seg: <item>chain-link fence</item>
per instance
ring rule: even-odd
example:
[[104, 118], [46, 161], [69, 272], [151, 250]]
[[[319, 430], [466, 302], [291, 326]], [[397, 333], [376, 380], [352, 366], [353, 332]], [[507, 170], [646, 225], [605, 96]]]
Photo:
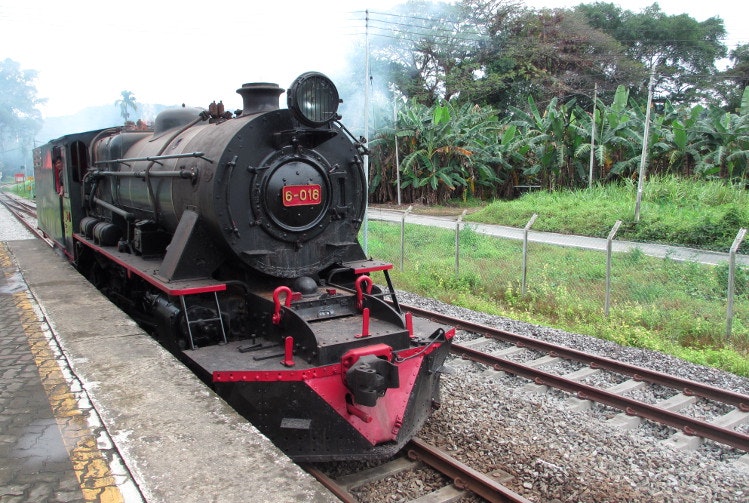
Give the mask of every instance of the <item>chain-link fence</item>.
[[524, 229], [492, 226], [463, 222], [462, 217], [438, 218], [413, 215], [408, 212], [387, 212], [369, 211], [368, 253], [374, 257], [391, 261], [402, 274], [401, 284], [443, 291], [448, 300], [472, 297], [472, 303], [488, 302], [487, 308], [510, 313], [532, 313], [534, 319], [545, 319], [563, 326], [606, 327], [608, 337], [626, 344], [649, 345], [643, 339], [655, 332], [667, 335], [666, 339], [688, 348], [718, 347], [729, 342], [744, 348], [749, 344], [749, 257], [735, 253], [746, 231], [739, 229], [731, 253], [718, 253], [651, 244], [626, 242], [615, 239], [619, 223], [611, 229], [607, 240], [532, 231], [535, 215]]

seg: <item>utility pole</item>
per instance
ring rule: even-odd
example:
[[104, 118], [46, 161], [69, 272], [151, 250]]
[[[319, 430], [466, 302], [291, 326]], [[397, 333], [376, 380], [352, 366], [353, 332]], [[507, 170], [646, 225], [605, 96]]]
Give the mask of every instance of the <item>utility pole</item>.
[[[365, 78], [364, 123], [364, 133], [365, 147], [368, 148], [366, 144], [369, 134], [369, 121], [368, 117], [369, 103], [369, 93], [370, 81], [368, 31], [369, 15], [367, 9], [365, 12]], [[363, 222], [363, 250], [366, 256], [368, 252], [368, 202], [369, 180], [368, 174], [369, 166], [369, 157], [366, 150], [363, 156], [363, 164], [365, 184], [365, 207]]]
[[596, 81], [594, 88], [593, 108], [592, 115], [591, 138], [589, 170], [589, 189], [592, 188], [593, 177], [593, 173], [595, 154], [595, 144], [596, 124], [596, 120], [595, 116], [596, 112], [597, 92], [597, 83]]
[[401, 204], [401, 194], [400, 179], [399, 156], [399, 150], [397, 132], [397, 95], [394, 98], [394, 130], [395, 152], [396, 170], [397, 192], [397, 205], [400, 206]]
[[651, 108], [653, 92], [655, 72], [655, 63], [651, 68], [651, 70], [648, 87], [648, 97], [646, 111], [645, 123], [642, 147], [641, 159], [638, 177], [638, 185], [635, 212], [635, 222], [639, 222], [640, 216], [640, 210], [645, 174], [645, 169], [647, 158], [650, 123]]

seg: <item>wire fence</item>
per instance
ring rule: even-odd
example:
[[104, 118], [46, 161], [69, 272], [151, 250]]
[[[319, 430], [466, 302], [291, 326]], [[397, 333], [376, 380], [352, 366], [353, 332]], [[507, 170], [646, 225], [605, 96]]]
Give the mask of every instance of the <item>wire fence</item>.
[[731, 341], [749, 344], [749, 257], [736, 253], [747, 230], [739, 228], [730, 253], [719, 253], [641, 243], [623, 242], [615, 239], [620, 223], [615, 224], [606, 239], [533, 232], [534, 216], [523, 229], [491, 226], [464, 222], [462, 216], [450, 219], [418, 216], [406, 212], [368, 213], [377, 223], [368, 227], [368, 241], [371, 245], [370, 255], [391, 261], [397, 268], [418, 275], [417, 280], [454, 290], [456, 295], [476, 293], [516, 309], [524, 310], [564, 322], [583, 323], [589, 318], [603, 317], [609, 322], [621, 323], [622, 338], [641, 336], [641, 328], [669, 332], [687, 347]]

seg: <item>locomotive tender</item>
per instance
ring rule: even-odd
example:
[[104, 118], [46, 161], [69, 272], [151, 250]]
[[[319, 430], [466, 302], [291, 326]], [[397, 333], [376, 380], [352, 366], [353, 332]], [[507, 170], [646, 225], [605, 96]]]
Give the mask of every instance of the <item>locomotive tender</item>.
[[[340, 100], [333, 82], [320, 73], [308, 72], [297, 78], [287, 92], [288, 109], [279, 108], [280, 87], [269, 83], [244, 84], [239, 90], [244, 108], [231, 114], [214, 102], [205, 110], [184, 107], [159, 113], [152, 128], [122, 127], [66, 135], [34, 150], [39, 227], [89, 280], [202, 377], [225, 399], [294, 460], [302, 461], [383, 458], [394, 454], [413, 436], [439, 402], [439, 376], [455, 331], [402, 314], [388, 272], [392, 265], [367, 258], [356, 239], [366, 208], [367, 188], [361, 158], [365, 148], [341, 125], [337, 111]], [[373, 283], [372, 273], [384, 274], [387, 290]]]

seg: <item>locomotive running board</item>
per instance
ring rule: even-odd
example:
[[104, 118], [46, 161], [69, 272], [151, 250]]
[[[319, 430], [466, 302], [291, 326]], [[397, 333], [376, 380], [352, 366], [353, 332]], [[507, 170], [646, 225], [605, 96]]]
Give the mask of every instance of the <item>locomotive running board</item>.
[[158, 289], [171, 296], [178, 296], [217, 292], [226, 290], [226, 283], [207, 278], [203, 279], [182, 280], [167, 282], [157, 275], [158, 268], [160, 261], [128, 253], [118, 251], [117, 247], [101, 247], [77, 232], [73, 237], [76, 241], [98, 253], [127, 270], [131, 274], [138, 276]]

